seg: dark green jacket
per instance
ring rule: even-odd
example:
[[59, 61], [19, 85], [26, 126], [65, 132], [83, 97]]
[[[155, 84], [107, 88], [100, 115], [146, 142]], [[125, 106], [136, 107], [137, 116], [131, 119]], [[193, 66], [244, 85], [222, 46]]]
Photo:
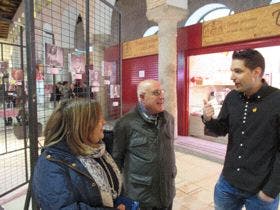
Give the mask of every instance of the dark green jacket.
[[132, 199], [140, 202], [140, 206], [145, 207], [166, 207], [170, 205], [175, 195], [175, 180], [176, 172], [174, 146], [174, 119], [169, 113], [165, 111], [159, 114], [158, 122], [156, 123], [146, 118], [140, 110], [138, 105], [135, 110], [125, 115], [116, 123], [114, 131], [114, 143], [112, 156], [120, 168], [124, 176], [124, 195]]

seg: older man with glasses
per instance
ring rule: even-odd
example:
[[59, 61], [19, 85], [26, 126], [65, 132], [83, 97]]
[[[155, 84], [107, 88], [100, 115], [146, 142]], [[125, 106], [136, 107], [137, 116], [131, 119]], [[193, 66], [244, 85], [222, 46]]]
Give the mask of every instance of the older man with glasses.
[[114, 131], [114, 136], [113, 157], [123, 173], [124, 179], [123, 195], [130, 199], [139, 201], [141, 210], [171, 210], [174, 196], [175, 196], [175, 184], [174, 184], [176, 173], [174, 146], [174, 118], [168, 112], [164, 110], [164, 91], [158, 81], [152, 80], [144, 80], [139, 84], [137, 89], [138, 103], [135, 109], [121, 118], [116, 124]]

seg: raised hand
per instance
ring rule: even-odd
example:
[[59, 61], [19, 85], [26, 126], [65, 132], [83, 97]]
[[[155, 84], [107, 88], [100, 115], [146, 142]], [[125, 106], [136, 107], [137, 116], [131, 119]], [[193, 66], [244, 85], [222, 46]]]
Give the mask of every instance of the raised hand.
[[203, 107], [203, 120], [206, 121], [210, 121], [212, 118], [214, 114], [214, 110], [213, 106], [209, 103], [208, 102], [207, 100], [203, 99], [204, 106]]

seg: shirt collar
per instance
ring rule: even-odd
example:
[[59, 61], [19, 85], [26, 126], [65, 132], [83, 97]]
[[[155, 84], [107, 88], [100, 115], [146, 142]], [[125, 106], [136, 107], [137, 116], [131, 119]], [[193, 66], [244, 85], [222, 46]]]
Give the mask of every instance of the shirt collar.
[[262, 85], [260, 89], [255, 93], [248, 98], [247, 97], [244, 92], [240, 92], [239, 94], [242, 99], [248, 101], [259, 101], [268, 94], [268, 88], [269, 86], [263, 78], [262, 83]]

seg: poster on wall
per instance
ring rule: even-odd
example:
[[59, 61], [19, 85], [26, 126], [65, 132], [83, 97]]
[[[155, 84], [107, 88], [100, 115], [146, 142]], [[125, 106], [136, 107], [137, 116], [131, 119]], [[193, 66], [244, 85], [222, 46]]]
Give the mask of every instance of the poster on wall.
[[44, 66], [41, 64], [36, 64], [36, 80], [44, 80]]
[[96, 86], [97, 87], [93, 87], [91, 88], [92, 92], [99, 92], [100, 88]]
[[100, 79], [100, 76], [98, 71], [96, 70], [90, 69], [89, 72], [90, 85], [94, 87], [99, 87], [100, 85], [100, 81], [99, 83]]
[[64, 62], [63, 57], [64, 59], [63, 53], [63, 49], [60, 47], [50, 44], [46, 43], [45, 46], [45, 57], [46, 65], [56, 67], [62, 67], [64, 66]]
[[55, 75], [59, 73], [60, 68], [51, 67], [47, 67], [47, 74], [54, 74]]
[[111, 76], [113, 71], [114, 71], [115, 67], [114, 66], [114, 62], [109, 62], [105, 61], [103, 62], [104, 68], [102, 68], [103, 70], [103, 76], [108, 77], [110, 77]]
[[23, 73], [22, 69], [12, 69], [11, 74], [12, 78], [17, 81], [22, 81], [23, 79]]
[[110, 85], [110, 98], [120, 98], [120, 85]]
[[7, 73], [8, 66], [9, 66], [7, 61], [0, 61], [0, 73], [4, 74]]
[[119, 106], [119, 102], [118, 101], [114, 101], [112, 104], [113, 107], [115, 107]]
[[50, 95], [53, 91], [53, 85], [51, 84], [44, 84], [44, 88], [45, 94], [49, 94]]
[[102, 74], [104, 77], [104, 83], [105, 85], [114, 84], [116, 83], [116, 62], [110, 62], [104, 61], [102, 62], [102, 66], [101, 70]]
[[70, 56], [69, 62], [70, 70], [72, 77], [72, 78], [77, 79], [81, 79], [85, 76], [82, 75], [85, 74], [85, 57], [82, 55], [73, 54], [69, 54]]

